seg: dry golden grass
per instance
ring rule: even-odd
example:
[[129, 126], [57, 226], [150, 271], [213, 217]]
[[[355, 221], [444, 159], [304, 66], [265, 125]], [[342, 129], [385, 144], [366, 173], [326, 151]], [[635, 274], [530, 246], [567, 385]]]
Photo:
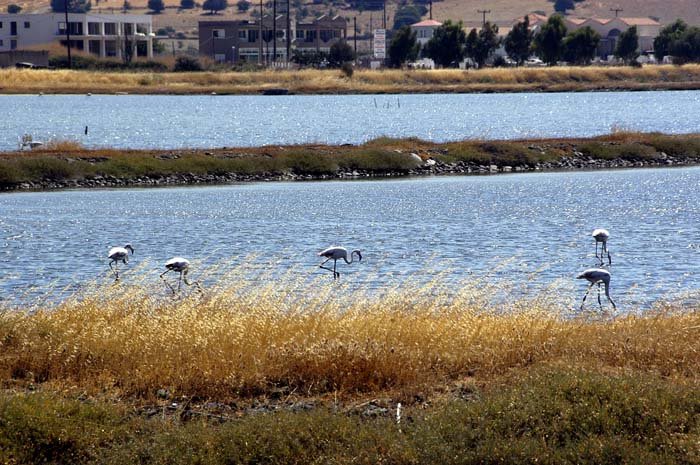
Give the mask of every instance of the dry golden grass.
[[545, 297], [527, 298], [494, 304], [494, 296], [508, 295], [509, 288], [471, 282], [451, 290], [434, 283], [420, 286], [404, 285], [375, 297], [325, 279], [306, 284], [289, 278], [257, 285], [238, 270], [204, 292], [173, 300], [145, 284], [96, 286], [93, 290], [67, 300], [55, 308], [36, 308], [29, 312], [9, 310], [0, 313], [0, 379], [40, 382], [94, 392], [108, 392], [144, 398], [153, 396], [158, 388], [167, 388], [178, 395], [225, 398], [266, 393], [282, 386], [306, 395], [347, 394], [384, 390], [429, 387], [471, 376], [485, 381], [514, 369], [549, 363], [647, 371], [665, 376], [697, 377], [700, 364], [700, 313], [695, 309], [660, 308], [642, 315], [571, 317]]
[[268, 88], [286, 88], [293, 93], [309, 94], [318, 93], [364, 93], [526, 91], [542, 90], [547, 91], [614, 89], [665, 89], [700, 88], [700, 65], [671, 66], [673, 65], [637, 68], [621, 67], [579, 67], [491, 69], [462, 71], [458, 70], [424, 70], [418, 71], [386, 70], [380, 71], [358, 70], [350, 80], [337, 70], [269, 71], [257, 72], [203, 72], [199, 73], [99, 72], [59, 70], [0, 70], [0, 92], [5, 93], [108, 93], [117, 92], [191, 94], [195, 93], [247, 94], [258, 93]]

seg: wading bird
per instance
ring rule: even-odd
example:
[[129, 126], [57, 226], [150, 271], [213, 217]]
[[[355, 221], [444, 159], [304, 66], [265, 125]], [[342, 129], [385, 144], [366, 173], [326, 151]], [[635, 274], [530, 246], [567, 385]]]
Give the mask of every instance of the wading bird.
[[[604, 263], [604, 257], [607, 253], [608, 265], [611, 265], [611, 256], [607, 248], [607, 241], [610, 235], [606, 229], [597, 228], [592, 232], [592, 236], [595, 240], [596, 250], [596, 256], [600, 261], [601, 267]], [[602, 243], [601, 252], [600, 257], [598, 254], [598, 243]]]
[[131, 244], [127, 244], [123, 247], [113, 247], [109, 250], [108, 254], [108, 258], [110, 259], [109, 265], [111, 270], [115, 273], [115, 280], [118, 281], [119, 280], [118, 267], [118, 262], [128, 263], [128, 259], [129, 251], [133, 254], [134, 250]]
[[[358, 257], [358, 261], [362, 261], [362, 256], [360, 250], [353, 250], [350, 254], [350, 260], [348, 260], [348, 252], [346, 248], [337, 246], [332, 246], [318, 253], [318, 256], [326, 258], [318, 267], [334, 272], [334, 279], [338, 279], [340, 277], [340, 273], [336, 271], [337, 263], [338, 259], [344, 259], [347, 264], [353, 263], [355, 253]], [[330, 259], [334, 260], [334, 265], [333, 269], [324, 266]]]
[[616, 306], [614, 302], [610, 297], [609, 290], [611, 275], [608, 271], [600, 268], [586, 269], [584, 272], [577, 276], [577, 279], [585, 279], [590, 282], [590, 284], [582, 300], [581, 309], [582, 311], [587, 296], [593, 285], [598, 284], [598, 301], [602, 311], [602, 304], [600, 294], [600, 284], [603, 283], [605, 287], [605, 294], [615, 310]]
[[187, 279], [187, 274], [189, 270], [190, 261], [181, 257], [175, 257], [170, 259], [165, 263], [166, 271], [159, 275], [174, 294], [177, 292], [163, 276], [171, 271], [179, 272], [179, 275], [177, 291], [181, 290], [181, 284], [184, 280], [185, 285], [195, 285], [201, 293], [201, 289], [197, 281], [190, 283]]

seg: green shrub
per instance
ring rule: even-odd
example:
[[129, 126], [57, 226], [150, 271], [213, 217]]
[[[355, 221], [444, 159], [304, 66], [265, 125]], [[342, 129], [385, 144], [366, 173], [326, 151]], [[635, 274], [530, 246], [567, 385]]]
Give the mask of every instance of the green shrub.
[[173, 71], [178, 72], [189, 72], [202, 71], [202, 67], [199, 61], [195, 58], [187, 56], [181, 56], [177, 58], [173, 70]]

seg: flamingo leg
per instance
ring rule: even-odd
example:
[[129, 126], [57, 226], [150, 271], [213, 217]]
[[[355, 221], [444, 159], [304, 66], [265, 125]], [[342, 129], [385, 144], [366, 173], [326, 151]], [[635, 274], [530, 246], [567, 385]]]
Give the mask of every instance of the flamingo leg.
[[327, 258], [326, 260], [322, 262], [319, 266], [319, 268], [334, 272], [334, 279], [336, 278], [336, 274], [335, 267], [334, 265], [334, 269], [324, 266], [331, 258]]
[[168, 269], [160, 275], [160, 277], [172, 292], [174, 294], [176, 293], [174, 288], [170, 284], [164, 277], [164, 275], [170, 272], [172, 270]]
[[598, 296], [597, 294], [599, 305], [602, 312], [602, 305], [600, 292], [601, 290], [601, 284], [602, 283], [598, 282]]
[[[113, 261], [110, 262], [110, 267], [114, 273], [115, 275], [115, 281], [118, 281], [119, 279], [118, 266], [118, 261], [113, 260]], [[112, 265], [114, 262], [114, 267], [112, 267]]]
[[334, 274], [334, 279], [339, 279], [341, 274], [336, 271], [337, 264], [337, 260], [335, 260], [334, 263], [334, 270], [333, 268]]
[[177, 287], [178, 293], [181, 289], [181, 286], [183, 274], [181, 271], [179, 276], [178, 283], [178, 289]]
[[186, 275], [183, 276], [183, 281], [184, 281], [186, 285], [190, 286], [194, 285], [201, 294], [203, 292], [200, 285], [197, 281], [189, 282], [186, 277]]
[[580, 310], [582, 311], [587, 297], [593, 285], [593, 283], [591, 283], [588, 287], [584, 295], [581, 305]]

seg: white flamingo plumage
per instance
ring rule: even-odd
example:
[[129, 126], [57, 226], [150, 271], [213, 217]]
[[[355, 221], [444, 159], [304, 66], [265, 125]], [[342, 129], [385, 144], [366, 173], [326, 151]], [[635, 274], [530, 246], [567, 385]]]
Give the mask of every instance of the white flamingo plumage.
[[[599, 264], [602, 266], [604, 263], [604, 257], [607, 253], [608, 265], [611, 265], [611, 255], [607, 248], [607, 242], [610, 236], [609, 230], [598, 228], [592, 232], [592, 236], [595, 240], [596, 250], [595, 256], [600, 260]], [[601, 252], [600, 257], [598, 254], [598, 243], [602, 243]]]
[[179, 273], [177, 292], [181, 289], [181, 284], [184, 280], [185, 285], [195, 285], [201, 290], [199, 287], [199, 283], [195, 281], [191, 283], [187, 280], [187, 274], [189, 271], [190, 261], [182, 257], [174, 257], [165, 262], [166, 271], [161, 274], [160, 276], [175, 295], [176, 291], [165, 279], [164, 275], [172, 271]]
[[[340, 273], [336, 271], [338, 260], [343, 259], [348, 264], [353, 263], [355, 253], [358, 257], [358, 261], [362, 260], [361, 250], [353, 250], [350, 254], [350, 260], [348, 260], [348, 251], [346, 248], [338, 246], [332, 246], [318, 253], [318, 256], [326, 258], [318, 267], [334, 272], [334, 279], [338, 279], [340, 277]], [[330, 260], [334, 260], [334, 265], [333, 269], [323, 266]]]
[[587, 296], [593, 285], [598, 284], [598, 302], [602, 311], [602, 304], [600, 294], [600, 284], [603, 283], [605, 287], [605, 294], [615, 310], [616, 306], [610, 296], [609, 291], [611, 276], [610, 272], [604, 269], [598, 268], [594, 268], [586, 270], [576, 277], [579, 279], [586, 279], [590, 284], [582, 300], [581, 309], [582, 311]]
[[119, 280], [118, 267], [118, 262], [128, 263], [129, 250], [133, 255], [134, 250], [131, 244], [127, 244], [123, 247], [113, 247], [109, 250], [108, 254], [108, 258], [110, 259], [109, 265], [111, 270], [115, 273], [115, 280], [118, 281]]

